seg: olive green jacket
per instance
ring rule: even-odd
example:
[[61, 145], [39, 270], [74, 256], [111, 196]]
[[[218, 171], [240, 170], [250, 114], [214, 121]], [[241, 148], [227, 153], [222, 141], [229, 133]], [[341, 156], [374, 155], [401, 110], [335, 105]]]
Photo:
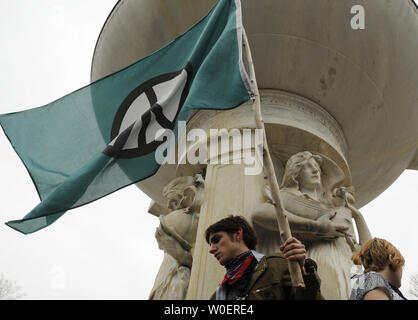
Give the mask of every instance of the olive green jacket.
[[[290, 277], [288, 267], [288, 262], [281, 253], [265, 256], [255, 251], [252, 252], [258, 261], [258, 264], [255, 269], [250, 280], [249, 289], [246, 298], [248, 300], [322, 300], [323, 298], [320, 292], [320, 280], [316, 272], [316, 263], [311, 259], [306, 259], [305, 265], [306, 275], [303, 276], [306, 288], [299, 288], [295, 291], [291, 286]], [[211, 300], [224, 300], [226, 295], [225, 287], [219, 286], [214, 294], [212, 295]]]

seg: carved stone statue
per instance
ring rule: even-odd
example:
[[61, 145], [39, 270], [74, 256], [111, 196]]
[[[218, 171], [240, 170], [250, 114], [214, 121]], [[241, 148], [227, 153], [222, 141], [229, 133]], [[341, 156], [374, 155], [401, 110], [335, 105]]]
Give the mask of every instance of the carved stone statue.
[[164, 257], [149, 297], [150, 300], [180, 300], [185, 299], [190, 279], [190, 271], [192, 263], [193, 249], [196, 237], [200, 208], [203, 197], [204, 181], [201, 175], [178, 177], [174, 179], [164, 188], [163, 193], [164, 197], [168, 200], [167, 206], [172, 211], [166, 215], [160, 214], [160, 224], [155, 233], [159, 248], [164, 251]]
[[[339, 176], [342, 174], [336, 164], [325, 156], [314, 155], [307, 151], [294, 154], [287, 162], [281, 185], [281, 195], [292, 232], [294, 236], [303, 241], [307, 248], [307, 256], [315, 260], [318, 265], [318, 272], [321, 279], [321, 291], [326, 299], [348, 299], [350, 292], [350, 281], [351, 269], [353, 265], [350, 258], [353, 252], [357, 250], [358, 245], [355, 237], [352, 219], [355, 218], [360, 244], [371, 238], [368, 228], [360, 212], [353, 206], [354, 198], [352, 194], [352, 187], [346, 188], [338, 184], [342, 181]], [[271, 199], [270, 188], [266, 185], [264, 193], [267, 200], [258, 206], [252, 215], [253, 224], [259, 228], [277, 232], [278, 228], [275, 211]]]

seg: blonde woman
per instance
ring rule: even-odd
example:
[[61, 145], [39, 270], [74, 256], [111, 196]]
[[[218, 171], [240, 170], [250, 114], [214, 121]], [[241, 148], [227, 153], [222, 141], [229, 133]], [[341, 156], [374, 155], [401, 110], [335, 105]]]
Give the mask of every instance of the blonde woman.
[[354, 283], [351, 293], [350, 300], [407, 300], [400, 291], [403, 268], [405, 261], [399, 250], [386, 240], [377, 238], [373, 238], [365, 243], [361, 248], [360, 252], [353, 255], [352, 258], [354, 264], [364, 266], [364, 273], [359, 275], [354, 276]]

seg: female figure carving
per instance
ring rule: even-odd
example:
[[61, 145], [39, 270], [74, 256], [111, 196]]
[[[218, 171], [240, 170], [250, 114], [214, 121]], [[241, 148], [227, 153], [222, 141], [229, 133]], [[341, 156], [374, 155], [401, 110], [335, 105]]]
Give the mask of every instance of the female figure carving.
[[[340, 172], [334, 162], [324, 156], [314, 155], [307, 150], [293, 155], [287, 162], [281, 186], [281, 195], [292, 232], [297, 238], [302, 240], [307, 248], [307, 256], [315, 260], [318, 265], [318, 272], [321, 279], [321, 291], [326, 299], [348, 299], [351, 290], [350, 283], [351, 270], [352, 266], [351, 256], [359, 247], [355, 237], [352, 219], [356, 221], [360, 244], [366, 241], [372, 237], [360, 212], [353, 206], [354, 198], [350, 192], [352, 188], [345, 188], [338, 185], [336, 175]], [[257, 227], [273, 231], [279, 231], [268, 185], [265, 190], [266, 201], [257, 207], [252, 216], [252, 222]]]

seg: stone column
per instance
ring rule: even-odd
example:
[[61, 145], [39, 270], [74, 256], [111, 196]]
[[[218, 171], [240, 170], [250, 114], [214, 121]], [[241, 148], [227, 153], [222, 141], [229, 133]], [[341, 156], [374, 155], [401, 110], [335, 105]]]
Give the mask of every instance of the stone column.
[[[204, 237], [204, 232], [209, 225], [231, 214], [244, 216], [249, 219], [252, 212], [257, 205], [263, 202], [263, 191], [266, 183], [263, 172], [258, 175], [245, 175], [245, 163], [237, 164], [213, 163], [214, 158], [220, 158], [227, 152], [231, 157], [233, 150], [238, 151], [232, 147], [227, 151], [210, 154], [205, 176], [205, 197], [201, 210], [193, 259], [193, 263], [187, 299], [208, 299], [222, 280], [225, 270], [209, 252], [209, 247]], [[299, 96], [284, 92], [265, 90], [261, 92], [262, 102], [262, 111], [265, 122], [268, 142], [276, 168], [276, 174], [280, 184], [285, 162], [293, 154], [300, 151], [307, 150], [326, 155], [333, 159], [344, 173], [345, 179], [344, 185], [351, 185], [351, 178], [346, 159], [347, 146], [342, 132], [337, 122], [319, 106]], [[219, 129], [224, 128], [228, 130], [237, 129], [242, 132], [245, 128], [255, 128], [254, 116], [250, 102], [238, 108], [227, 111], [200, 111], [188, 122], [188, 130], [195, 128], [201, 128], [210, 136], [210, 129]], [[179, 169], [177, 175], [190, 175], [190, 172], [183, 174]], [[246, 152], [255, 152], [252, 145]], [[277, 247], [273, 244], [271, 249], [277, 251]], [[190, 149], [192, 144], [188, 143], [186, 149]], [[190, 170], [191, 166], [184, 166]]]
[[[262, 187], [264, 183], [262, 165], [262, 158], [255, 153], [255, 144], [262, 141], [262, 135], [256, 132], [252, 119], [246, 119], [250, 105], [246, 104], [234, 110], [224, 111], [207, 111], [197, 114], [188, 124], [187, 132], [190, 132], [194, 129], [204, 130], [205, 134], [197, 141], [187, 142], [185, 150], [196, 149], [197, 144], [204, 145], [207, 165], [206, 167], [204, 199], [200, 212], [199, 222], [193, 257], [193, 263], [187, 299], [209, 299], [223, 278], [225, 270], [209, 252], [209, 248], [204, 235], [208, 226], [229, 215], [240, 215], [245, 217], [250, 221], [250, 214], [257, 203], [262, 201]], [[186, 165], [180, 165], [177, 171], [177, 175], [189, 175], [202, 170], [202, 166], [190, 166]], [[185, 153], [180, 159], [180, 163], [188, 162], [183, 160]]]
[[205, 200], [201, 210], [193, 259], [193, 264], [187, 299], [209, 299], [211, 295], [222, 280], [225, 273], [225, 270], [212, 255], [209, 254], [209, 247], [205, 239], [204, 234], [207, 227], [217, 221], [231, 214], [236, 215], [240, 215], [248, 218], [251, 211], [255, 204], [261, 201], [261, 194], [263, 182], [263, 175], [245, 175], [245, 165], [223, 164], [216, 165], [208, 165], [206, 175], [206, 181]]

